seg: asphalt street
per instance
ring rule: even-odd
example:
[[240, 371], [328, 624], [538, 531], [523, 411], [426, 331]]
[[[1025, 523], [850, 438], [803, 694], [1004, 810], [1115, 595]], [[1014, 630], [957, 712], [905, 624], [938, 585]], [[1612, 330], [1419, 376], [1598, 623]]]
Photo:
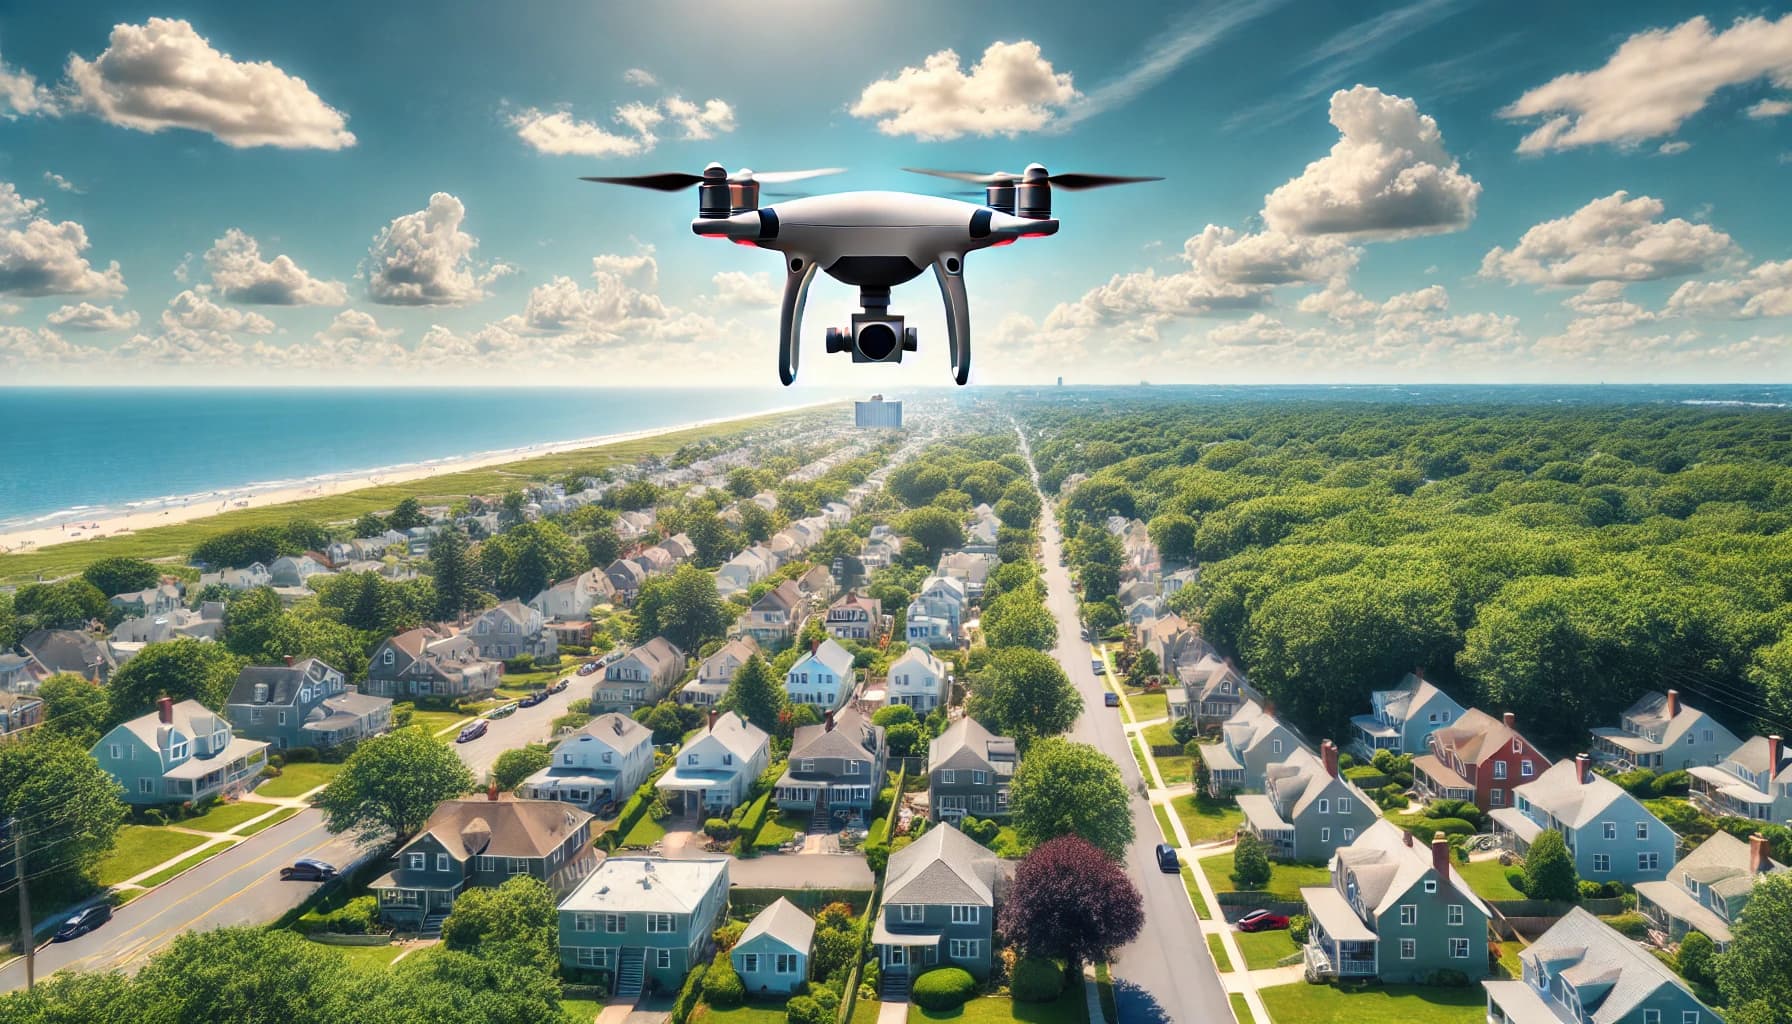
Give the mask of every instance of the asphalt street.
[[490, 720], [487, 733], [478, 739], [463, 743], [455, 742], [455, 734], [444, 736], [481, 785], [498, 757], [506, 751], [549, 739], [552, 720], [565, 714], [572, 700], [591, 697], [594, 686], [601, 674], [596, 673], [586, 676], [572, 675], [570, 685], [560, 693], [551, 695], [546, 702], [531, 708], [523, 708], [506, 717]]

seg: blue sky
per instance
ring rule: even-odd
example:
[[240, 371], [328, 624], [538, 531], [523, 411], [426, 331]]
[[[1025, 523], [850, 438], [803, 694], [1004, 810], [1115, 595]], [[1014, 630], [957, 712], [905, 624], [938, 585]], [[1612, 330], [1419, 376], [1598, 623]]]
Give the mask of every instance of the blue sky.
[[[1792, 16], [1768, 7], [1715, 3], [1504, 3], [1440, 0], [1380, 5], [1264, 0], [1187, 5], [1033, 3], [868, 5], [772, 0], [727, 23], [710, 3], [32, 5], [0, 13], [0, 377], [23, 382], [776, 384], [773, 257], [691, 236], [692, 197], [598, 188], [576, 176], [698, 169], [709, 160], [758, 168], [849, 167], [816, 187], [931, 189], [901, 165], [1162, 174], [1166, 182], [1056, 197], [1062, 232], [970, 260], [977, 381], [1238, 381], [1785, 380], [1792, 326]], [[821, 355], [820, 330], [855, 311], [851, 290], [828, 281], [811, 292], [803, 383], [884, 388], [946, 380], [938, 291], [923, 279], [896, 291], [894, 307], [921, 330], [921, 351], [900, 368], [855, 366]]]

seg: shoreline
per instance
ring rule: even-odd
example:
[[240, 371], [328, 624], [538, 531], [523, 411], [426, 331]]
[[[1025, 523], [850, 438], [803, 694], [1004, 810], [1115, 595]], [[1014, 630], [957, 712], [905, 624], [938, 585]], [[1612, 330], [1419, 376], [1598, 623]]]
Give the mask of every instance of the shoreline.
[[66, 509], [23, 522], [0, 526], [0, 555], [33, 553], [47, 548], [101, 538], [126, 536], [143, 529], [178, 524], [240, 510], [267, 507], [314, 498], [337, 496], [368, 488], [408, 482], [695, 429], [763, 416], [779, 415], [835, 404], [836, 399], [825, 399], [749, 413], [596, 436], [501, 449], [366, 469], [319, 475], [301, 480], [276, 480], [193, 494], [136, 500], [118, 505]]

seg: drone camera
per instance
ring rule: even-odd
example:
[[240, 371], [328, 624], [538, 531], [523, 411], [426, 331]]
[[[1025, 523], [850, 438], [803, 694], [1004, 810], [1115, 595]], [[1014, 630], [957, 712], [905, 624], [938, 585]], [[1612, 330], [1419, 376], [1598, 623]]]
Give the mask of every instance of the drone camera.
[[918, 345], [917, 329], [905, 327], [903, 316], [854, 314], [850, 328], [829, 328], [826, 337], [826, 348], [829, 353], [850, 352], [854, 362], [900, 362], [904, 352], [916, 352]]

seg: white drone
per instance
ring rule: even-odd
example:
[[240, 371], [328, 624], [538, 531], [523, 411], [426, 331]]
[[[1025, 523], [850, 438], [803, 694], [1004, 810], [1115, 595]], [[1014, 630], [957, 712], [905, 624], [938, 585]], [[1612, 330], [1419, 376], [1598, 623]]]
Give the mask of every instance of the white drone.
[[800, 324], [809, 283], [818, 268], [840, 282], [859, 288], [862, 312], [852, 315], [850, 328], [828, 328], [827, 352], [850, 352], [855, 362], [900, 362], [904, 352], [917, 350], [916, 330], [888, 311], [891, 287], [913, 280], [931, 265], [945, 301], [954, 380], [966, 384], [970, 366], [969, 307], [963, 276], [965, 255], [970, 251], [1056, 233], [1060, 223], [1051, 216], [1051, 187], [1078, 190], [1162, 179], [1081, 174], [1050, 174], [1041, 164], [1031, 164], [1021, 174], [960, 172], [910, 168], [906, 170], [985, 185], [983, 206], [939, 196], [884, 191], [862, 191], [799, 197], [773, 206], [759, 207], [760, 185], [785, 183], [843, 172], [838, 168], [756, 174], [743, 168], [731, 177], [721, 165], [713, 162], [699, 175], [679, 172], [621, 177], [586, 177], [582, 180], [672, 192], [698, 185], [699, 215], [692, 223], [694, 233], [785, 254], [786, 278], [782, 299], [779, 371], [784, 385], [793, 384], [798, 370]]

